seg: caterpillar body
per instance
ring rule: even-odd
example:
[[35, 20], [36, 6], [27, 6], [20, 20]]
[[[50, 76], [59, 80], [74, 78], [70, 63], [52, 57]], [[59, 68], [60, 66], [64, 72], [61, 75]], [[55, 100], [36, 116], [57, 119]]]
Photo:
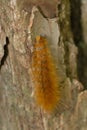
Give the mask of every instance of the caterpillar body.
[[32, 58], [32, 69], [34, 89], [35, 89], [34, 92], [34, 96], [37, 103], [39, 105], [46, 111], [48, 112], [52, 112], [56, 110], [58, 106], [60, 107], [61, 102], [62, 98], [62, 94], [61, 87], [59, 85], [58, 74], [57, 76], [56, 68], [53, 58], [51, 54], [51, 52], [49, 48], [47, 39], [41, 36], [37, 36], [36, 39], [36, 43], [35, 41], [34, 48]]

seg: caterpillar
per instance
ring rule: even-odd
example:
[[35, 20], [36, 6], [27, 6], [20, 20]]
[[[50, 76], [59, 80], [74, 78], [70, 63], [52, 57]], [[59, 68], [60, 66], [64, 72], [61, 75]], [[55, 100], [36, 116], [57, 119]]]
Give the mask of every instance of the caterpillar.
[[32, 57], [32, 72], [33, 76], [34, 92], [34, 96], [36, 101], [39, 106], [41, 106], [41, 108], [47, 112], [52, 112], [56, 110], [58, 106], [59, 108], [62, 100], [62, 92], [61, 88], [59, 84], [58, 75], [56, 71], [56, 67], [50, 50], [48, 44], [48, 42], [46, 38], [41, 36], [37, 36], [34, 45]]

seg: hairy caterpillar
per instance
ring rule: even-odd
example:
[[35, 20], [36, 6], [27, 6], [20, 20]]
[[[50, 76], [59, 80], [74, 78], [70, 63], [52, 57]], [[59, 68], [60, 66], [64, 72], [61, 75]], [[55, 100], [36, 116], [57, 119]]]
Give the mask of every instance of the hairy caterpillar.
[[35, 89], [34, 94], [35, 99], [39, 106], [40, 105], [45, 111], [50, 112], [52, 112], [56, 110], [58, 106], [61, 110], [60, 105], [61, 103], [62, 105], [62, 94], [63, 94], [60, 86], [59, 83], [58, 74], [57, 76], [56, 68], [53, 58], [51, 54], [51, 52], [49, 48], [47, 39], [41, 36], [37, 36], [36, 39], [36, 41], [34, 45], [34, 49], [32, 57], [32, 69], [34, 89]]

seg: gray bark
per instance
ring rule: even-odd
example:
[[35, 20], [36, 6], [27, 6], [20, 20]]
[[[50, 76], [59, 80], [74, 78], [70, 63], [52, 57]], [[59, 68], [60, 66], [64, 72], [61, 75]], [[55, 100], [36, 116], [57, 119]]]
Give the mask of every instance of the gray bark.
[[[87, 37], [86, 39], [87, 31], [86, 27], [87, 19], [87, 4], [86, 0], [82, 1], [78, 0], [54, 0], [50, 1], [40, 0], [25, 0], [0, 0], [0, 130], [87, 130], [87, 89], [86, 91], [87, 85], [87, 50], [86, 52], [87, 46]], [[65, 110], [59, 115], [57, 113], [53, 115], [45, 113], [41, 110], [39, 106], [37, 106], [32, 96], [33, 87], [31, 72], [31, 58], [32, 49], [35, 38], [38, 34], [46, 37], [49, 42], [51, 50], [57, 65], [61, 82], [62, 87], [64, 88], [65, 94], [65, 105], [70, 107]]]

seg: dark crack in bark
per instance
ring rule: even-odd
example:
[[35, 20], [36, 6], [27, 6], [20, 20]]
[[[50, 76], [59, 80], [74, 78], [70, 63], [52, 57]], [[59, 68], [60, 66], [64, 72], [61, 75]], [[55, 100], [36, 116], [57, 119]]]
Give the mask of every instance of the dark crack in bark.
[[1, 60], [0, 67], [0, 71], [5, 62], [9, 53], [8, 48], [9, 43], [9, 39], [10, 38], [6, 37], [6, 44], [4, 46], [4, 54]]

